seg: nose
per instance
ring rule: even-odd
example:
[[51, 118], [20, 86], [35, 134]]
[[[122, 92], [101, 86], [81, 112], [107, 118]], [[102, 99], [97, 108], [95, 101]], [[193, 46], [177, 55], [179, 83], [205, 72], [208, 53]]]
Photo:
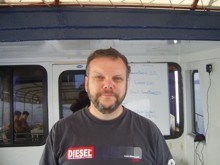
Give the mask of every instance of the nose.
[[103, 88], [106, 89], [113, 89], [113, 83], [111, 81], [107, 80], [104, 82]]
[[106, 89], [112, 89], [112, 86], [108, 84], [105, 84], [103, 88]]

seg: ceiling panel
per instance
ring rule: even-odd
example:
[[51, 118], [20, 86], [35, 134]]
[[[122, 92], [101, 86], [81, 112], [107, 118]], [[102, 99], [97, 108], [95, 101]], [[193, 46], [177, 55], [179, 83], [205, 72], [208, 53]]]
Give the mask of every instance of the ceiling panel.
[[11, 6], [64, 6], [69, 6], [88, 7], [86, 6], [92, 7], [90, 6], [97, 7], [114, 7], [120, 8], [124, 7], [131, 8], [154, 8], [158, 9], [179, 10], [186, 10], [215, 11], [220, 11], [220, 0], [0, 0], [0, 7]]

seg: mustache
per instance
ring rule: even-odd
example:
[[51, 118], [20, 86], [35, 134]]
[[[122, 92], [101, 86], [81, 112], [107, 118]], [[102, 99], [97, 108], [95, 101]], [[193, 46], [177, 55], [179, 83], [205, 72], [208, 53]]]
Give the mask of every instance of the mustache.
[[117, 96], [117, 94], [116, 94], [110, 90], [105, 90], [105, 91], [97, 93], [97, 95], [98, 97], [102, 95], [109, 94], [115, 96]]

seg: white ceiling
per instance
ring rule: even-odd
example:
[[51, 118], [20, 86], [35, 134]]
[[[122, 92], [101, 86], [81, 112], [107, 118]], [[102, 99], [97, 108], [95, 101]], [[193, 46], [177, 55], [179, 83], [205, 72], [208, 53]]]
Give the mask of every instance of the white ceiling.
[[185, 55], [197, 52], [214, 49], [220, 47], [220, 41], [179, 41], [175, 45], [173, 41], [161, 40], [52, 40], [48, 41], [35, 41], [13, 42], [0, 42], [0, 59], [6, 58], [31, 57], [62, 57], [87, 56], [93, 51], [97, 49], [106, 48], [112, 47], [117, 49], [128, 56], [133, 56], [137, 55], [142, 56], [172, 56]]
[[219, 11], [220, 9], [220, 0], [0, 0], [0, 7], [3, 6], [56, 6], [69, 6], [88, 7], [86, 6], [93, 7], [101, 7], [99, 6], [106, 7], [122, 7], [143, 8], [155, 8], [177, 10], [177, 9], [186, 10], [214, 10]]

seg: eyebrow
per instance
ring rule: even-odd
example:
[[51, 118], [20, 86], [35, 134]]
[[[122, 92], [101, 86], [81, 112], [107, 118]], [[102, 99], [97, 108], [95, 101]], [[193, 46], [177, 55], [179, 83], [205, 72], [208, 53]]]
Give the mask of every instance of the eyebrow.
[[100, 72], [95, 70], [95, 71], [90, 72], [90, 73], [97, 74], [104, 74]]
[[[105, 75], [105, 74], [95, 70], [95, 71], [89, 73], [97, 74], [104, 75]], [[124, 74], [121, 73], [113, 75], [113, 77], [123, 77], [123, 75]], [[126, 75], [125, 74], [125, 76], [126, 76]]]

